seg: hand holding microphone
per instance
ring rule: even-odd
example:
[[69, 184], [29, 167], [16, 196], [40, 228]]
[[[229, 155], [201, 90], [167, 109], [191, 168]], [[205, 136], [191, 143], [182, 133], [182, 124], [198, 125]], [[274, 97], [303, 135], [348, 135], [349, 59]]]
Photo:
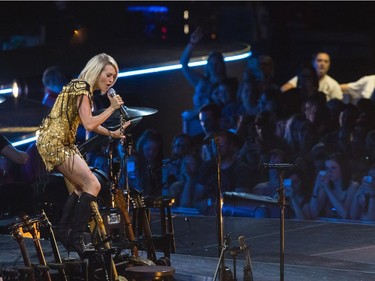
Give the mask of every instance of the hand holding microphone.
[[117, 95], [115, 90], [112, 88], [110, 88], [107, 93], [111, 103], [111, 106], [116, 109], [119, 109], [122, 115], [127, 122], [130, 118], [127, 112], [127, 110], [126, 106], [122, 105], [125, 103], [122, 100], [121, 96]]

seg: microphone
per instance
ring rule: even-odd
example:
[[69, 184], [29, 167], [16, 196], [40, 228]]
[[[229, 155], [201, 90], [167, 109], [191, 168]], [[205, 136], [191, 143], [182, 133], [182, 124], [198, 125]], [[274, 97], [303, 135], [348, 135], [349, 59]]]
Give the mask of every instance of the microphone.
[[294, 164], [286, 163], [263, 163], [263, 165], [265, 168], [274, 169], [286, 169], [293, 168], [294, 166]]
[[[121, 113], [121, 114], [126, 121], [130, 120], [130, 117], [127, 111], [127, 107], [123, 105], [121, 105], [119, 109]], [[114, 97], [116, 95], [116, 91], [112, 88], [110, 88], [107, 93], [108, 93], [109, 96]]]

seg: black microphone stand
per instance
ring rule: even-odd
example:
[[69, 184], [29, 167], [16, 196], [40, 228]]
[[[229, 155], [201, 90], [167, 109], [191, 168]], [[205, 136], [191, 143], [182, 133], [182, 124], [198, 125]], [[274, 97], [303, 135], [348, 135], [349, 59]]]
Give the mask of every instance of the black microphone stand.
[[217, 233], [218, 249], [220, 269], [219, 280], [224, 281], [225, 273], [225, 259], [223, 256], [224, 249], [228, 248], [224, 245], [223, 224], [222, 206], [223, 200], [221, 189], [221, 157], [219, 145], [216, 142], [215, 136], [212, 136], [211, 141], [212, 151], [216, 154], [217, 174], [217, 190], [216, 199], [217, 197], [216, 203], [217, 225]]
[[285, 246], [285, 207], [286, 203], [285, 199], [284, 180], [285, 170], [289, 168], [293, 168], [294, 166], [293, 164], [285, 163], [276, 164], [268, 163], [263, 163], [263, 166], [270, 169], [275, 169], [279, 171], [279, 176], [280, 186], [278, 190], [277, 188], [278, 198], [278, 203], [280, 207], [280, 281], [284, 281], [284, 266]]

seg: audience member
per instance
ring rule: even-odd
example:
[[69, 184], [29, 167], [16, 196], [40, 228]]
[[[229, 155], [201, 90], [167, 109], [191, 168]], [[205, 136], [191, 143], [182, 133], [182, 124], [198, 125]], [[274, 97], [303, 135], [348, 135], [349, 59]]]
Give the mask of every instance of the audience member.
[[[180, 62], [182, 66], [182, 70], [184, 75], [191, 85], [194, 87], [195, 91], [193, 100], [194, 102], [194, 108], [198, 110], [210, 100], [210, 95], [212, 90], [214, 86], [223, 81], [227, 77], [225, 64], [224, 59], [221, 53], [214, 51], [208, 56], [205, 75], [195, 70], [188, 65], [190, 59], [193, 53], [194, 48], [196, 44], [200, 42], [204, 35], [202, 28], [198, 27], [190, 36], [190, 41], [181, 55]], [[201, 91], [203, 89], [206, 91]]]
[[372, 165], [368, 171], [368, 175], [364, 176], [358, 189], [354, 197], [351, 207], [350, 215], [351, 219], [360, 220], [366, 220], [375, 221], [375, 165]]
[[[194, 206], [198, 209], [201, 214], [211, 215], [215, 214], [216, 202], [218, 190], [218, 185], [219, 183], [221, 192], [231, 191], [244, 192], [251, 192], [253, 187], [258, 180], [256, 169], [250, 167], [236, 157], [239, 146], [239, 139], [234, 133], [227, 131], [215, 137], [215, 144], [213, 144], [215, 153], [215, 158], [208, 161], [203, 162], [199, 170], [198, 182], [196, 186], [196, 191], [194, 197]], [[220, 184], [218, 181], [218, 162], [220, 162]]]
[[350, 209], [354, 196], [357, 191], [359, 184], [352, 180], [350, 170], [347, 161], [343, 155], [339, 154], [333, 154], [326, 159], [325, 164], [326, 169], [319, 172], [316, 178], [310, 202], [310, 211], [312, 220], [320, 217], [337, 218], [346, 219], [350, 218]]
[[[342, 101], [343, 95], [341, 89], [337, 81], [335, 80], [327, 74], [329, 70], [331, 62], [329, 53], [324, 52], [318, 52], [313, 55], [312, 63], [317, 73], [319, 80], [319, 91], [325, 93], [327, 101], [336, 98]], [[295, 76], [281, 87], [281, 92], [285, 92], [290, 89], [297, 87], [297, 82], [298, 78]]]
[[199, 141], [202, 145], [201, 146], [201, 160], [206, 161], [212, 159], [213, 155], [212, 148], [210, 144], [210, 140], [221, 130], [220, 123], [221, 112], [220, 108], [216, 105], [211, 103], [204, 106], [200, 109], [199, 116], [200, 123], [203, 130], [204, 134]]
[[61, 91], [63, 87], [63, 86], [67, 84], [69, 80], [68, 76], [62, 71], [60, 67], [56, 66], [52, 66], [48, 68], [43, 72], [42, 81], [42, 82], [44, 86], [44, 95], [41, 103], [49, 107], [52, 107], [57, 97]]
[[182, 160], [185, 155], [192, 153], [194, 153], [193, 148], [193, 142], [192, 138], [188, 135], [182, 133], [175, 136], [172, 141], [171, 154], [169, 159], [163, 159], [163, 167], [162, 169], [163, 177], [162, 181], [163, 185], [163, 194], [164, 190], [168, 190], [170, 185], [179, 179], [181, 171]]
[[237, 121], [236, 134], [238, 135], [242, 142], [247, 138], [248, 134], [248, 128], [252, 127], [256, 116], [259, 112], [258, 103], [260, 96], [260, 92], [258, 88], [258, 82], [254, 79], [249, 78], [242, 80], [239, 86], [237, 94], [237, 114], [238, 118]]
[[291, 151], [290, 159], [294, 159], [300, 156], [306, 156], [310, 154], [311, 148], [317, 143], [317, 138], [315, 130], [311, 122], [305, 118], [304, 114], [298, 113], [293, 115], [287, 120], [285, 130], [284, 138], [289, 148], [290, 153]]
[[294, 218], [298, 219], [305, 220], [311, 217], [310, 212], [309, 204], [311, 192], [308, 179], [304, 177], [304, 171], [297, 169], [293, 169], [290, 171], [286, 171], [284, 182], [285, 197], [290, 206], [292, 213], [288, 215], [288, 218]]
[[177, 180], [170, 185], [168, 189], [168, 193], [164, 195], [169, 195], [175, 198], [175, 206], [188, 207], [186, 208], [193, 207], [195, 193], [199, 172], [199, 168], [201, 163], [200, 158], [196, 154], [190, 153], [183, 156], [181, 164], [181, 171]]
[[236, 97], [238, 86], [238, 81], [225, 80], [218, 84], [217, 90], [218, 104], [221, 108], [221, 125], [220, 125], [222, 129], [231, 129], [235, 130], [237, 126], [238, 116], [238, 105]]
[[364, 76], [357, 80], [358, 81], [342, 84], [340, 84], [340, 87], [344, 95], [348, 95], [349, 97], [349, 101], [354, 104], [356, 104], [359, 99], [364, 98], [370, 99], [375, 89], [375, 75], [371, 75], [367, 76]]
[[375, 117], [375, 105], [371, 100], [363, 98], [359, 99], [356, 105], [357, 106], [359, 110], [359, 114], [358, 123], [361, 123], [361, 126], [365, 129], [369, 131], [375, 129], [375, 121], [374, 123]]
[[284, 103], [283, 101], [284, 108], [284, 112], [287, 116], [291, 116], [292, 114], [300, 112], [304, 102], [311, 97], [315, 97], [323, 103], [327, 102], [326, 101], [326, 97], [324, 93], [318, 90], [319, 86], [319, 79], [317, 74], [313, 66], [309, 63], [307, 64], [303, 64], [300, 68], [297, 75], [297, 84], [295, 88], [292, 88], [284, 92], [283, 95]]
[[330, 129], [329, 118], [329, 111], [327, 106], [325, 102], [322, 102], [319, 97], [315, 95], [307, 98], [303, 104], [303, 111], [306, 119], [311, 122], [316, 134], [316, 138], [319, 139], [326, 135]]
[[374, 164], [375, 164], [375, 148], [374, 150], [375, 144], [375, 130], [371, 130], [373, 131], [368, 132], [366, 136], [365, 145], [365, 157], [369, 163]]
[[136, 145], [136, 153], [133, 153], [137, 162], [135, 166], [135, 172], [138, 185], [136, 188], [141, 190], [144, 197], [148, 197], [152, 199], [162, 195], [162, 170], [163, 148], [163, 141], [162, 137], [159, 132], [152, 129], [146, 129], [138, 139]]
[[274, 90], [279, 88], [274, 80], [274, 67], [275, 69], [273, 58], [267, 55], [260, 55], [258, 58], [252, 57], [249, 59], [248, 68], [244, 71], [242, 79], [247, 80], [255, 80], [258, 87], [258, 91], [262, 92], [269, 89]]
[[328, 150], [332, 152], [344, 153], [344, 154], [348, 152], [350, 148], [350, 143], [353, 138], [354, 131], [357, 120], [359, 116], [359, 110], [355, 105], [351, 104], [346, 104], [342, 109], [339, 115], [339, 128], [332, 132], [327, 133], [320, 141], [325, 144]]
[[276, 116], [271, 112], [267, 111], [263, 111], [258, 113], [255, 120], [254, 125], [251, 129], [253, 130], [250, 134], [242, 146], [239, 152], [238, 156], [242, 159], [252, 167], [257, 169], [261, 160], [267, 153], [273, 149], [280, 149], [286, 153], [289, 153], [287, 145], [283, 138], [277, 136], [275, 133]]

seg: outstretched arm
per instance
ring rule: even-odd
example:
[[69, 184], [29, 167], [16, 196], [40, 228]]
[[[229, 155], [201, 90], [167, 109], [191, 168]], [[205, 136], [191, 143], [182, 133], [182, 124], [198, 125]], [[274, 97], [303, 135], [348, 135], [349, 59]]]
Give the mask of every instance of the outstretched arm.
[[193, 52], [194, 48], [195, 45], [200, 41], [203, 36], [203, 32], [201, 28], [199, 27], [191, 34], [190, 39], [190, 41], [186, 47], [185, 48], [180, 58], [180, 62], [182, 66], [182, 71], [185, 77], [193, 87], [196, 87], [199, 81], [202, 77], [202, 75], [189, 67], [188, 64]]
[[18, 164], [26, 164], [27, 160], [28, 162], [29, 157], [27, 153], [23, 151], [20, 151], [10, 144], [6, 146], [0, 151], [0, 154], [4, 156], [6, 158]]

